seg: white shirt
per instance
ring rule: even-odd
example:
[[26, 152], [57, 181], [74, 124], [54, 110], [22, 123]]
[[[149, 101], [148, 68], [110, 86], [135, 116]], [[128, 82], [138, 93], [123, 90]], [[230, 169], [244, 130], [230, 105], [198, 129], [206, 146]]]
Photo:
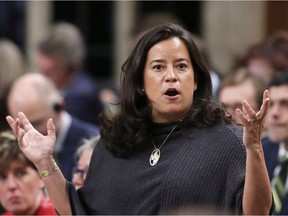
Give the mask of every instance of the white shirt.
[[55, 153], [59, 153], [61, 150], [62, 149], [64, 140], [67, 134], [68, 130], [70, 127], [72, 122], [72, 118], [66, 111], [62, 111], [60, 115], [60, 124], [58, 129], [57, 127], [57, 137], [55, 147], [54, 149]]
[[[280, 162], [280, 158], [281, 158], [285, 156], [288, 158], [288, 151], [285, 147], [285, 144], [284, 143], [280, 143], [279, 146], [278, 158]], [[274, 171], [273, 176], [273, 178], [271, 184], [274, 185], [275, 183], [275, 179], [274, 177], [278, 175], [279, 175], [280, 169], [281, 168], [280, 165], [277, 165], [277, 166]], [[288, 179], [287, 177], [285, 184], [285, 190], [287, 193], [288, 189]], [[288, 170], [288, 167], [287, 168]]]

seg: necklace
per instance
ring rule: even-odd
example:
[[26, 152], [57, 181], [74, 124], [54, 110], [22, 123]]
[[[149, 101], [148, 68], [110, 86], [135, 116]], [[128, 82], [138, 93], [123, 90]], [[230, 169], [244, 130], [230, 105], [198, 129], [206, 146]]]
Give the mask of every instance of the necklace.
[[157, 146], [155, 144], [152, 136], [150, 132], [150, 136], [154, 147], [154, 149], [151, 154], [149, 160], [149, 162], [151, 166], [155, 166], [158, 162], [160, 160], [161, 154], [160, 150], [163, 145], [164, 145], [170, 136], [174, 131], [178, 125], [182, 122], [182, 120], [177, 124], [175, 125], [167, 136], [162, 143], [157, 149]]

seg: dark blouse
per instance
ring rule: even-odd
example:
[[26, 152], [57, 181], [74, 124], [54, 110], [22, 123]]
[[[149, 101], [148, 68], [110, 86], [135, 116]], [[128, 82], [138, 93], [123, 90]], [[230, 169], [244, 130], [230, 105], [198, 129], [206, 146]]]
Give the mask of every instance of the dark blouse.
[[[154, 148], [151, 140], [142, 149], [128, 158], [116, 158], [106, 149], [101, 141], [97, 144], [93, 154], [88, 174], [84, 185], [77, 193], [71, 183], [67, 184], [73, 214], [148, 214], [152, 215], [157, 214], [242, 214], [242, 202], [245, 174], [246, 154], [242, 139], [242, 129], [234, 125], [220, 125], [212, 128], [198, 129], [192, 129], [188, 137], [177, 128], [161, 148], [161, 157], [158, 163], [152, 167], [149, 163], [149, 157]], [[173, 124], [156, 124], [152, 134], [156, 147], [160, 146], [173, 127]]]

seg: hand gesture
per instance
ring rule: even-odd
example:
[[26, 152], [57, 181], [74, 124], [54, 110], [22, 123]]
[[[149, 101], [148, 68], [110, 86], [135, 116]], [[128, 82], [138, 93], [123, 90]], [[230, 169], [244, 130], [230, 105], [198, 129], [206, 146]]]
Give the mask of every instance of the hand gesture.
[[236, 113], [242, 124], [244, 126], [243, 141], [246, 147], [246, 149], [262, 149], [261, 144], [261, 139], [264, 128], [264, 122], [269, 106], [269, 91], [265, 90], [263, 94], [263, 98], [261, 107], [259, 111], [255, 112], [247, 102], [248, 101], [243, 101], [242, 104], [242, 111], [238, 108], [237, 110], [236, 108]]
[[[35, 165], [39, 163], [42, 159], [46, 159], [53, 156], [53, 149], [55, 144], [56, 138], [55, 131], [55, 127], [51, 118], [47, 122], [47, 136], [45, 136], [40, 133], [34, 128], [25, 115], [21, 112], [19, 112], [18, 117], [14, 120], [11, 116], [7, 116], [6, 119], [10, 126], [14, 132], [17, 138], [20, 149], [22, 150], [28, 159], [32, 161]], [[22, 128], [19, 126], [23, 126]]]

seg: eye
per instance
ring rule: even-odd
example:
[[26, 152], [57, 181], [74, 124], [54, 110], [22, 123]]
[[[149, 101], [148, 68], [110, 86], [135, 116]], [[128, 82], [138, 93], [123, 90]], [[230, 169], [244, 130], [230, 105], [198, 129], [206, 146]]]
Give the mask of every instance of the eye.
[[4, 181], [7, 177], [8, 176], [4, 174], [0, 174], [0, 182]]
[[176, 66], [180, 69], [186, 69], [187, 68], [187, 64], [183, 63], [180, 63]]
[[153, 70], [160, 70], [164, 67], [161, 65], [155, 65], [151, 68], [153, 68]]
[[15, 176], [19, 178], [20, 178], [26, 175], [26, 171], [23, 169], [19, 169], [21, 170], [17, 170], [15, 173]]
[[285, 108], [288, 108], [288, 100], [282, 100], [280, 103], [281, 106]]

